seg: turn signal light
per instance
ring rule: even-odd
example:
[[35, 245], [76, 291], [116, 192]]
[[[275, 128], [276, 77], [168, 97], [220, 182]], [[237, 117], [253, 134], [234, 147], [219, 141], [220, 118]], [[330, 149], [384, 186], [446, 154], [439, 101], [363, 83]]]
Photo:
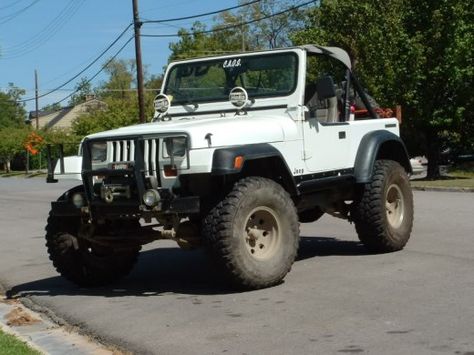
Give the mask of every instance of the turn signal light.
[[236, 158], [235, 156], [234, 163], [234, 169], [241, 169], [243, 165], [244, 160], [243, 156], [237, 156]]
[[178, 172], [177, 173], [177, 169], [175, 165], [164, 165], [164, 175], [167, 177], [176, 177]]

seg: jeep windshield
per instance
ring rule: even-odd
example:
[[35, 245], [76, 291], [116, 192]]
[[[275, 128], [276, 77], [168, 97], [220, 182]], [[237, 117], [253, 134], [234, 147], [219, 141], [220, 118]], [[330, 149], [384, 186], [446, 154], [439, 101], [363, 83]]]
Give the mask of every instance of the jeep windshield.
[[221, 101], [227, 101], [231, 89], [238, 86], [245, 88], [250, 98], [260, 98], [290, 95], [296, 88], [297, 82], [298, 58], [295, 53], [273, 53], [248, 56], [239, 56], [217, 59], [210, 59], [206, 61], [185, 62], [174, 65], [170, 71], [165, 86], [164, 93], [171, 96], [171, 105], [182, 105], [192, 103], [197, 103]]

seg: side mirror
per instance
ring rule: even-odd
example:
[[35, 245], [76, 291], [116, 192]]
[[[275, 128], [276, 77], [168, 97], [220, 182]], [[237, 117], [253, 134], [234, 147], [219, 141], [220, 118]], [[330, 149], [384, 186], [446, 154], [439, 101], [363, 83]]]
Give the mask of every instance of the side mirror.
[[331, 76], [325, 76], [320, 78], [319, 78], [317, 82], [316, 83], [316, 90], [318, 97], [319, 100], [323, 100], [331, 98], [336, 96], [336, 94], [334, 82]]

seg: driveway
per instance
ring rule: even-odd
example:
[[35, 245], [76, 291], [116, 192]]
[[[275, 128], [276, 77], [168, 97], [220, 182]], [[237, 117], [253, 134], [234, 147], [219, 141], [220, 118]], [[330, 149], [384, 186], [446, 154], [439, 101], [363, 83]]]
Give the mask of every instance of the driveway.
[[346, 222], [327, 216], [316, 223], [302, 226], [300, 252], [298, 258], [283, 284], [269, 289], [239, 293], [228, 290], [215, 279], [211, 265], [202, 251], [182, 251], [172, 242], [157, 242], [145, 248], [134, 271], [126, 278], [113, 286], [90, 290], [77, 288], [57, 275], [46, 255], [43, 236], [50, 201], [60, 195], [71, 183], [46, 184], [40, 179], [0, 179], [0, 283], [17, 297], [30, 299], [83, 330], [136, 353], [177, 354], [331, 354], [352, 353], [393, 354], [474, 354], [474, 193], [415, 192], [415, 226], [411, 239], [404, 251], [382, 255], [369, 255], [358, 242], [353, 226]]

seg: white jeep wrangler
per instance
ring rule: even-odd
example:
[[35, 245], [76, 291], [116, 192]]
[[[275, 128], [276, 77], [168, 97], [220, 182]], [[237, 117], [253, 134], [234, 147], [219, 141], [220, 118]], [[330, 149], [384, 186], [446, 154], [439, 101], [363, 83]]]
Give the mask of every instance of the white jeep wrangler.
[[[411, 168], [405, 147], [399, 136], [399, 123], [396, 118], [380, 119], [352, 72], [349, 56], [341, 48], [308, 45], [298, 47], [180, 61], [169, 64], [160, 93], [155, 100], [155, 116], [152, 122], [89, 135], [82, 141], [79, 156], [60, 158], [55, 170], [56, 177], [79, 176], [83, 184], [64, 193], [52, 206], [46, 230], [48, 252], [58, 272], [79, 286], [97, 286], [113, 281], [129, 272], [137, 258], [141, 245], [160, 239], [174, 239], [181, 247], [190, 248], [205, 245], [210, 249], [221, 269], [235, 285], [245, 288], [262, 288], [280, 283], [293, 264], [299, 245], [299, 223], [314, 222], [325, 213], [354, 222], [360, 240], [372, 252], [388, 252], [402, 249], [409, 239], [413, 221], [413, 200], [408, 177]], [[51, 167], [48, 181], [56, 181]]]

